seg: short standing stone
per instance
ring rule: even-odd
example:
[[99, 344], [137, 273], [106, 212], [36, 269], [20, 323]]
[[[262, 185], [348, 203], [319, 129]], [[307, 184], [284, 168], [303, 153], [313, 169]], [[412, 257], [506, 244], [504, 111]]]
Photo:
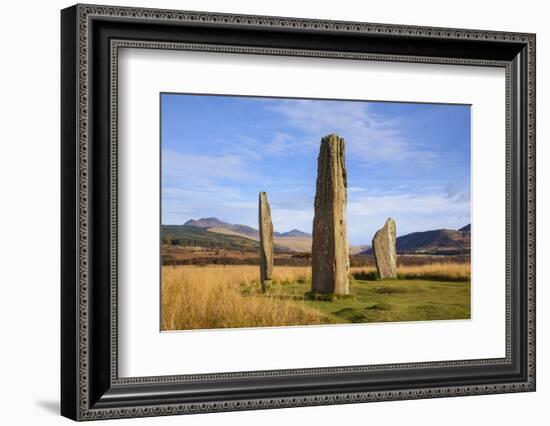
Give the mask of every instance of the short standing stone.
[[397, 265], [396, 242], [396, 226], [395, 222], [392, 218], [388, 218], [383, 228], [382, 228], [376, 232], [372, 241], [372, 246], [376, 263], [378, 274], [381, 279], [394, 278], [397, 276]]
[[271, 217], [271, 212], [266, 192], [260, 192], [259, 197], [259, 225], [260, 247], [260, 275], [262, 290], [264, 291], [271, 285], [273, 268], [273, 227]]
[[318, 161], [312, 242], [312, 293], [345, 295], [349, 293], [349, 282], [348, 277], [349, 261], [346, 225], [347, 180], [345, 164], [345, 146], [344, 139], [334, 134], [322, 137]]

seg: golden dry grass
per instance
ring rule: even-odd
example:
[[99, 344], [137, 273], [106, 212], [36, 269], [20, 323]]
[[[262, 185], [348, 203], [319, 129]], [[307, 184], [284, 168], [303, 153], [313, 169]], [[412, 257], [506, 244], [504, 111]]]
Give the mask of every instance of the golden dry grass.
[[[283, 297], [282, 289], [298, 284], [307, 287], [311, 277], [311, 267], [286, 267], [278, 266], [274, 268], [273, 282], [277, 284], [271, 292], [263, 295], [259, 290], [259, 267], [250, 265], [220, 266], [211, 265], [207, 267], [195, 266], [165, 266], [162, 270], [162, 330], [177, 330], [304, 325], [312, 325], [325, 323], [326, 315], [307, 304], [305, 300]], [[470, 265], [462, 263], [436, 263], [417, 266], [405, 266], [397, 268], [400, 280], [417, 279], [447, 281], [468, 281], [470, 277]], [[376, 271], [374, 267], [352, 267], [349, 274], [362, 280], [361, 275], [371, 274]]]
[[[413, 279], [417, 278], [422, 279], [429, 279], [431, 278], [443, 281], [466, 281], [470, 279], [470, 263], [428, 263], [430, 264], [420, 265], [399, 266], [397, 269], [397, 274], [399, 278], [408, 279]], [[350, 268], [350, 274], [364, 273], [366, 274], [376, 272], [376, 268], [373, 266], [362, 266]]]
[[[253, 266], [200, 267], [194, 266], [183, 266], [181, 267], [163, 267], [162, 274], [162, 330], [171, 330], [221, 328], [255, 327], [321, 324], [323, 314], [309, 307], [302, 301], [283, 299], [275, 292], [265, 295], [258, 293], [258, 268]], [[282, 282], [306, 279], [308, 268], [281, 267], [276, 270], [274, 279]]]
[[[398, 269], [398, 277], [402, 279], [431, 279], [445, 281], [465, 281], [470, 280], [471, 274], [470, 263], [432, 263], [421, 265], [399, 266]], [[354, 274], [367, 274], [376, 272], [376, 268], [374, 267], [354, 267], [350, 268], [350, 273], [353, 277]]]
[[471, 276], [471, 269], [469, 263], [435, 263], [418, 266], [414, 266], [398, 267], [398, 275], [403, 278], [408, 279], [420, 278], [427, 279], [434, 279], [462, 281], [470, 280]]

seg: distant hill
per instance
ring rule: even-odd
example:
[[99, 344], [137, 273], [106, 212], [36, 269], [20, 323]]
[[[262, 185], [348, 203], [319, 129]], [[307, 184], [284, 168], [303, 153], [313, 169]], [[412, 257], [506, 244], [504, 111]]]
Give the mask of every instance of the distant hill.
[[371, 246], [369, 245], [350, 245], [349, 248], [349, 254], [352, 255], [359, 254], [363, 254], [370, 249]]
[[[162, 237], [165, 244], [180, 246], [225, 249], [246, 252], [255, 252], [259, 250], [259, 232], [250, 226], [231, 224], [215, 218], [206, 218], [188, 221], [183, 225], [162, 225]], [[397, 252], [401, 254], [470, 254], [470, 224], [458, 230], [442, 229], [411, 233], [397, 238], [396, 243]], [[274, 234], [275, 251], [281, 253], [289, 252], [306, 253], [311, 252], [312, 239], [310, 234], [294, 229], [287, 232]], [[372, 254], [372, 249], [368, 246], [350, 246], [350, 254]]]
[[[215, 217], [188, 220], [183, 226], [200, 228], [212, 233], [227, 235], [255, 240], [259, 241], [259, 230], [246, 225], [234, 224], [222, 221]], [[274, 232], [274, 243], [281, 250], [300, 252], [307, 252], [311, 251], [311, 234], [296, 229], [286, 232]]]
[[307, 253], [311, 252], [312, 243], [312, 239], [309, 237], [274, 237], [274, 243], [279, 246], [284, 247], [292, 252], [303, 253]]
[[202, 228], [206, 228], [219, 227], [223, 228], [231, 225], [228, 223], [220, 220], [214, 217], [208, 218], [202, 218], [197, 220], [191, 219], [184, 223], [184, 226], [188, 226]]
[[[396, 238], [396, 248], [398, 253], [415, 254], [469, 254], [471, 241], [470, 226], [469, 224], [459, 230], [443, 229], [412, 233]], [[372, 254], [372, 249], [365, 250], [362, 254]]]
[[206, 229], [199, 227], [184, 225], [163, 225], [161, 229], [163, 243], [173, 245], [182, 246], [227, 249], [245, 251], [257, 251], [259, 248], [259, 243], [254, 240], [234, 235], [224, 235], [210, 232]]
[[[228, 223], [214, 217], [209, 217], [211, 218], [191, 219], [184, 223], [184, 226], [189, 226], [208, 229], [214, 232], [219, 232], [223, 229], [228, 230], [255, 238], [259, 238], [259, 231], [252, 227], [245, 225]], [[311, 234], [295, 229], [293, 229], [287, 232], [275, 232], [272, 234], [276, 237], [311, 237]]]
[[[169, 235], [173, 238], [179, 239], [180, 245], [223, 248], [245, 251], [258, 250], [259, 233], [257, 229], [246, 225], [228, 223], [214, 217], [188, 220], [184, 225], [163, 225], [163, 235]], [[442, 229], [411, 233], [397, 238], [396, 243], [397, 252], [404, 254], [470, 254], [470, 223], [458, 230]], [[312, 239], [311, 234], [295, 229], [285, 232], [274, 232], [274, 241], [276, 250], [280, 252], [311, 252]], [[350, 246], [350, 254], [373, 254], [370, 246], [364, 245], [362, 246]]]
[[287, 232], [279, 233], [281, 232], [275, 232], [273, 233], [275, 237], [302, 237], [311, 238], [312, 236], [311, 234], [295, 229], [292, 230]]
[[184, 223], [184, 226], [188, 226], [201, 228], [208, 229], [212, 228], [219, 229], [225, 229], [254, 238], [259, 238], [259, 234], [258, 230], [253, 228], [249, 226], [237, 224], [231, 224], [220, 220], [214, 217], [209, 218], [203, 218], [196, 220], [192, 219]]

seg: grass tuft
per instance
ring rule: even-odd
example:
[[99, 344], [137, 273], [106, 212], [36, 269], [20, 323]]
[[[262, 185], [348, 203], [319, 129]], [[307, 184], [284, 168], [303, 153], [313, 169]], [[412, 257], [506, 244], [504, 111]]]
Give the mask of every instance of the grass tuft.
[[[257, 268], [239, 267], [179, 267], [177, 268], [163, 268], [162, 275], [162, 330], [174, 330], [278, 326], [319, 324], [323, 322], [324, 314], [306, 305], [305, 301], [287, 300], [276, 287], [271, 289], [268, 294], [262, 294], [257, 279]], [[280, 268], [278, 282], [284, 281], [287, 275], [298, 272]]]

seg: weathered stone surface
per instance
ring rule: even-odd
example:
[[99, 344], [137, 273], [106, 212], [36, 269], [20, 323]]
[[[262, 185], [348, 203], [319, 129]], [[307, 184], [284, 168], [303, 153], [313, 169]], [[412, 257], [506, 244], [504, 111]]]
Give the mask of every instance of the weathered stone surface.
[[376, 232], [372, 241], [372, 245], [378, 274], [381, 279], [394, 278], [397, 276], [397, 265], [396, 242], [396, 223], [392, 218], [388, 218], [385, 223], [384, 227]]
[[265, 291], [271, 284], [273, 268], [273, 229], [270, 206], [265, 192], [259, 192], [259, 225], [260, 247], [260, 276], [262, 289]]
[[332, 134], [322, 138], [319, 152], [313, 227], [312, 258], [312, 293], [345, 295], [349, 293], [349, 282], [348, 278], [349, 266], [349, 248], [347, 240], [346, 222], [347, 182], [345, 163], [345, 146], [344, 139]]

